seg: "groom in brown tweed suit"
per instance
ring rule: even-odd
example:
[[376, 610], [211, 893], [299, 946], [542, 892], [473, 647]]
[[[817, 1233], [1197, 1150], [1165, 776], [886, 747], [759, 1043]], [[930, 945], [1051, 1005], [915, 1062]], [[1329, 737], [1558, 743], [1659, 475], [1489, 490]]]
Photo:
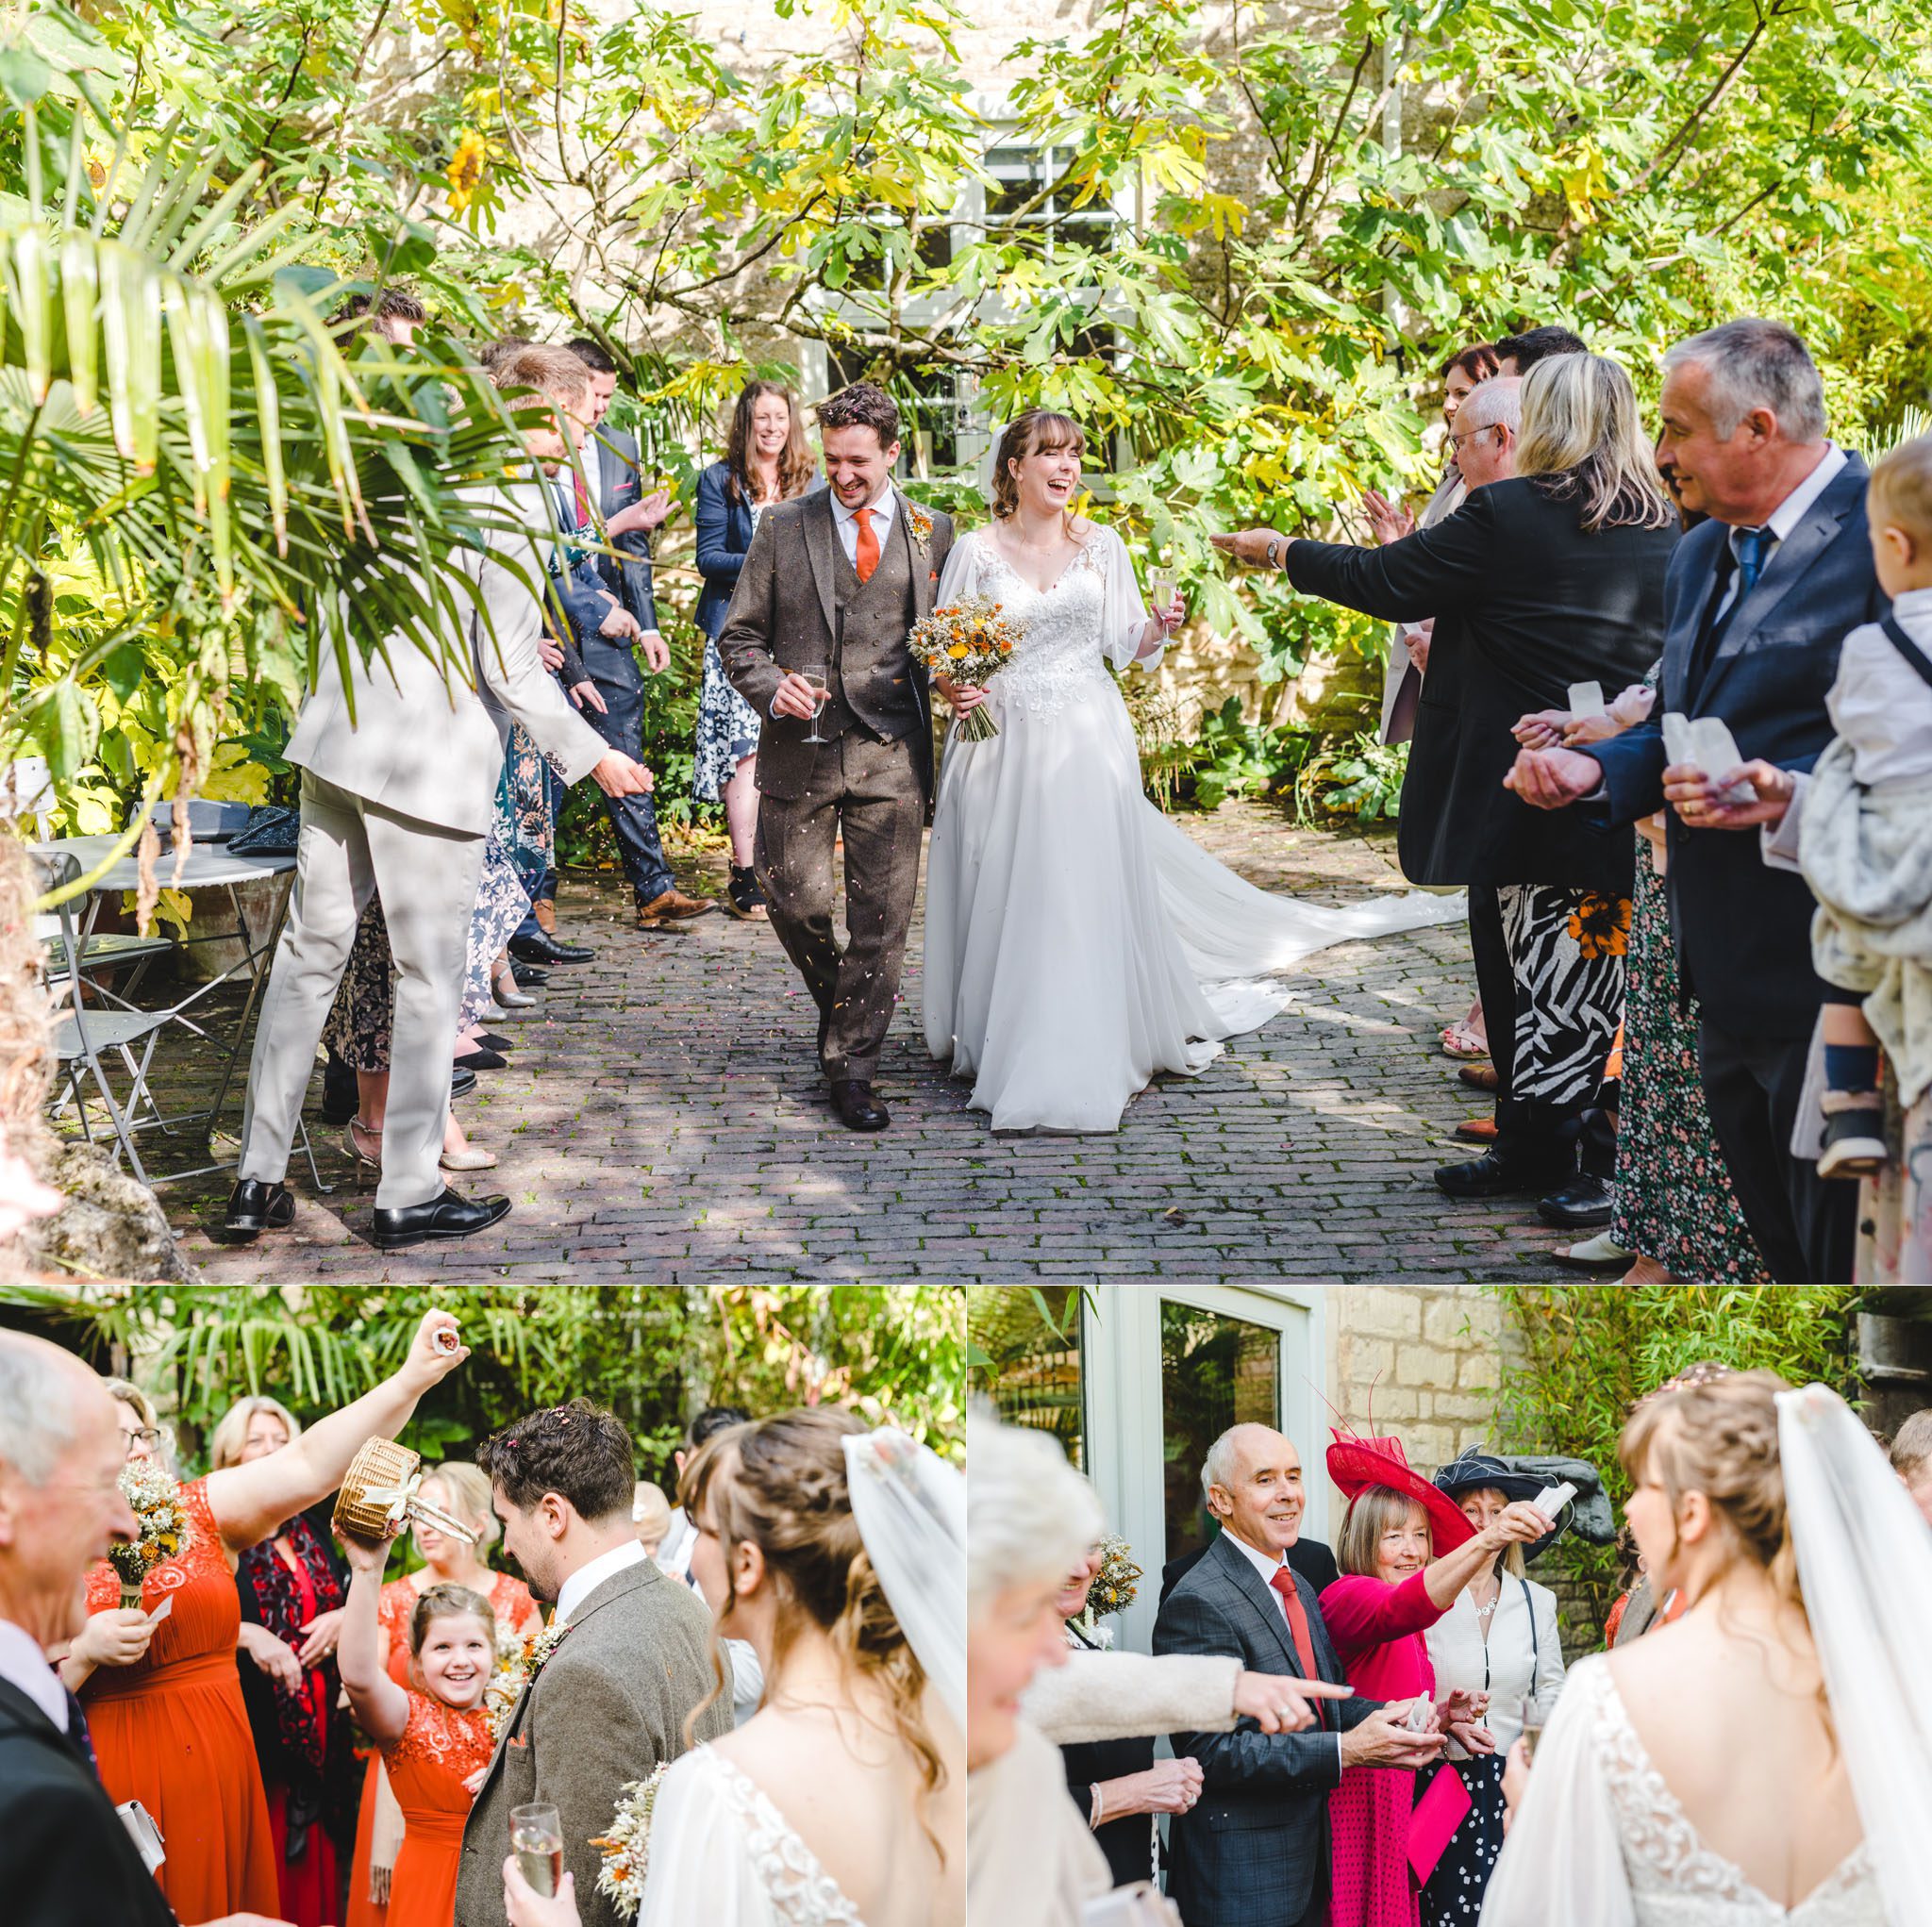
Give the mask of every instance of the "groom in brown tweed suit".
[[[952, 538], [951, 520], [900, 496], [891, 479], [900, 449], [897, 407], [881, 389], [861, 382], [830, 398], [818, 408], [829, 489], [763, 511], [718, 643], [730, 681], [766, 722], [758, 753], [760, 805], [755, 864], [774, 929], [819, 1006], [819, 1055], [838, 1116], [852, 1130], [883, 1130], [891, 1120], [872, 1090], [898, 986], [934, 780], [927, 677], [906, 645], [910, 624], [929, 612]], [[833, 928], [834, 841], [843, 835], [848, 941], [841, 953]], [[818, 696], [801, 670], [823, 664], [828, 691], [818, 726], [824, 743], [806, 741]]]

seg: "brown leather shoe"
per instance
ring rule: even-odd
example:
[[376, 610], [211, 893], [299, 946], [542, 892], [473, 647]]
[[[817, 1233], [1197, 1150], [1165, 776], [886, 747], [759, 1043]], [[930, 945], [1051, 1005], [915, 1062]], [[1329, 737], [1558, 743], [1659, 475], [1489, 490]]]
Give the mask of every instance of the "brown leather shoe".
[[547, 935], [554, 936], [556, 931], [556, 917], [554, 901], [550, 899], [539, 899], [532, 902], [532, 913], [540, 928]]
[[1466, 1064], [1458, 1067], [1457, 1075], [1460, 1082], [1474, 1088], [1487, 1092], [1493, 1093], [1499, 1090], [1499, 1074], [1491, 1064], [1473, 1065]]
[[858, 1132], [874, 1132], [888, 1128], [891, 1116], [874, 1096], [870, 1082], [856, 1080], [838, 1080], [830, 1082], [829, 1092], [833, 1108], [846, 1128]]
[[1459, 1139], [1479, 1143], [1492, 1143], [1496, 1138], [1497, 1126], [1493, 1117], [1479, 1117], [1464, 1121], [1454, 1128], [1453, 1136]]
[[691, 898], [673, 888], [663, 892], [648, 904], [640, 905], [637, 912], [636, 927], [641, 930], [659, 929], [701, 916], [716, 907], [714, 900]]

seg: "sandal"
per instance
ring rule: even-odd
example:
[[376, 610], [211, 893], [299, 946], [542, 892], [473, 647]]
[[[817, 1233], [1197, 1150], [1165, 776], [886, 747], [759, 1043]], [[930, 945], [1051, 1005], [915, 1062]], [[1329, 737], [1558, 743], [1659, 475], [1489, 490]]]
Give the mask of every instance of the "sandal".
[[1441, 1045], [1443, 1055], [1457, 1060], [1472, 1060], [1489, 1057], [1490, 1053], [1487, 1040], [1474, 1033], [1464, 1022], [1445, 1026], [1441, 1034]]

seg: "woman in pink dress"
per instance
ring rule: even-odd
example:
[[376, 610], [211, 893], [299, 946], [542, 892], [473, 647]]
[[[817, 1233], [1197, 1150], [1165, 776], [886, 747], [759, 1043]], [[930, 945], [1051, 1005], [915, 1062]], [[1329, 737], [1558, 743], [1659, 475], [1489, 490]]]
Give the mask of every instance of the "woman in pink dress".
[[[1550, 1523], [1526, 1502], [1512, 1503], [1489, 1527], [1477, 1531], [1457, 1505], [1408, 1466], [1399, 1440], [1337, 1434], [1328, 1454], [1329, 1476], [1350, 1502], [1335, 1549], [1341, 1575], [1321, 1593], [1320, 1609], [1350, 1686], [1366, 1698], [1435, 1702], [1435, 1679], [1424, 1635], [1503, 1546], [1541, 1539]], [[1420, 1927], [1420, 1889], [1450, 1833], [1436, 1817], [1416, 1829], [1417, 1866], [1411, 1865], [1411, 1817], [1432, 1790], [1405, 1769], [1352, 1767], [1330, 1798], [1332, 1871], [1329, 1927]], [[1482, 1696], [1456, 1692], [1428, 1714], [1461, 1739], [1481, 1721]]]

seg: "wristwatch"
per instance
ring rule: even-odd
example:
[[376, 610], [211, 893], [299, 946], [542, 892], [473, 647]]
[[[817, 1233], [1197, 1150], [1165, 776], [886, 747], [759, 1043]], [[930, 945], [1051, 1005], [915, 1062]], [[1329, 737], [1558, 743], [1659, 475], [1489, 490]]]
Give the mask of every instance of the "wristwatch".
[[1282, 556], [1285, 546], [1281, 537], [1272, 537], [1267, 546], [1267, 565], [1272, 570], [1279, 570], [1282, 565]]

